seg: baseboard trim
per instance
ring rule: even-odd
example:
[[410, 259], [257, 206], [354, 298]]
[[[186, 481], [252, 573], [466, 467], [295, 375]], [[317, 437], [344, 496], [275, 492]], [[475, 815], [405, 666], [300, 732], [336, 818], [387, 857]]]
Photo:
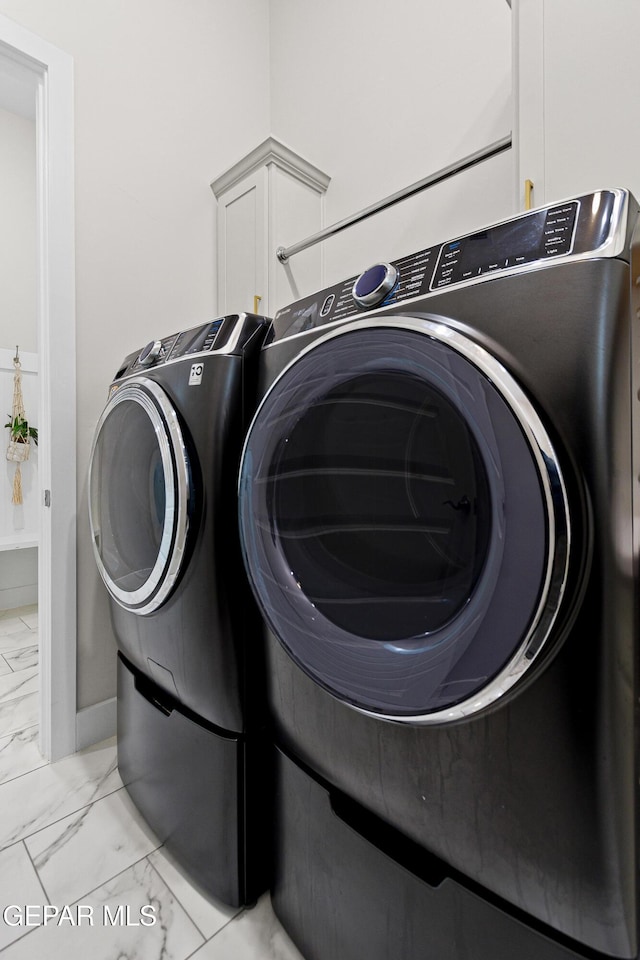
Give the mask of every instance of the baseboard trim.
[[31, 606], [38, 603], [38, 585], [35, 583], [30, 585], [8, 588], [0, 590], [0, 610], [3, 611], [25, 606]]
[[78, 711], [76, 715], [76, 749], [80, 750], [116, 735], [117, 717], [117, 698], [113, 697]]

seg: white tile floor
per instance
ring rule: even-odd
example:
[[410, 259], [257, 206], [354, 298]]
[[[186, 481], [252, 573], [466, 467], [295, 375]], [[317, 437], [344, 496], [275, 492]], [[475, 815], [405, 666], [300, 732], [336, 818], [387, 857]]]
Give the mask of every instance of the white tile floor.
[[0, 960], [219, 960], [303, 960], [273, 914], [268, 893], [251, 909], [238, 911], [207, 898], [189, 882], [139, 815], [126, 793], [117, 771], [115, 738], [49, 765], [38, 751], [37, 609], [30, 606], [0, 613]]

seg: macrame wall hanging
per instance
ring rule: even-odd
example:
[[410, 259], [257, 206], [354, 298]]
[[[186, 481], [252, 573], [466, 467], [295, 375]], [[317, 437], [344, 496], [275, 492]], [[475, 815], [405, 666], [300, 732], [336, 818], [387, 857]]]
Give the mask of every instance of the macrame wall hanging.
[[21, 464], [29, 458], [31, 440], [37, 445], [37, 428], [30, 427], [26, 417], [22, 392], [22, 375], [18, 347], [16, 347], [16, 354], [13, 359], [14, 369], [14, 384], [12, 410], [9, 421], [5, 426], [10, 430], [10, 438], [6, 456], [7, 460], [16, 463], [13, 485], [12, 504], [19, 505], [23, 504]]

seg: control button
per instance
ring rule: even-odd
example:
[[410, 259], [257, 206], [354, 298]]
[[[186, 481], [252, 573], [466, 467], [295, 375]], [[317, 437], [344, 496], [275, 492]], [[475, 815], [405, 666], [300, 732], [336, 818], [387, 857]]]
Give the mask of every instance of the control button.
[[352, 289], [352, 297], [359, 306], [370, 307], [380, 304], [394, 288], [398, 280], [398, 270], [394, 265], [383, 262], [370, 267], [357, 278]]
[[479, 275], [484, 275], [498, 271], [503, 269], [507, 265], [507, 261], [500, 260], [482, 264], [478, 271]]
[[152, 341], [145, 346], [139, 355], [138, 360], [139, 364], [143, 366], [151, 366], [160, 355], [162, 351], [162, 341]]
[[331, 294], [326, 297], [322, 305], [320, 312], [320, 317], [323, 318], [329, 313], [333, 305], [335, 300], [335, 295]]

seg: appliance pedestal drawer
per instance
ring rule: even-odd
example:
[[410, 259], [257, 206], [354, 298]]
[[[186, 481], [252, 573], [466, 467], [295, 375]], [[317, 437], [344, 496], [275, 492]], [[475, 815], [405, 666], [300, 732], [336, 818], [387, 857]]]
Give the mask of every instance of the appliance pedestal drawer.
[[118, 654], [118, 768], [128, 793], [157, 837], [175, 857], [188, 875], [208, 893], [235, 907], [245, 902], [244, 854], [236, 827], [244, 791], [244, 741], [241, 734], [225, 734], [193, 715], [148, 678], [133, 668]]
[[271, 895], [275, 913], [306, 960], [388, 960], [394, 956], [409, 960], [541, 960], [576, 960], [584, 955], [533, 928], [514, 912], [510, 913], [484, 898], [481, 893], [448, 874], [444, 864], [342, 795], [336, 795], [280, 751], [276, 749], [276, 831], [275, 876]]

